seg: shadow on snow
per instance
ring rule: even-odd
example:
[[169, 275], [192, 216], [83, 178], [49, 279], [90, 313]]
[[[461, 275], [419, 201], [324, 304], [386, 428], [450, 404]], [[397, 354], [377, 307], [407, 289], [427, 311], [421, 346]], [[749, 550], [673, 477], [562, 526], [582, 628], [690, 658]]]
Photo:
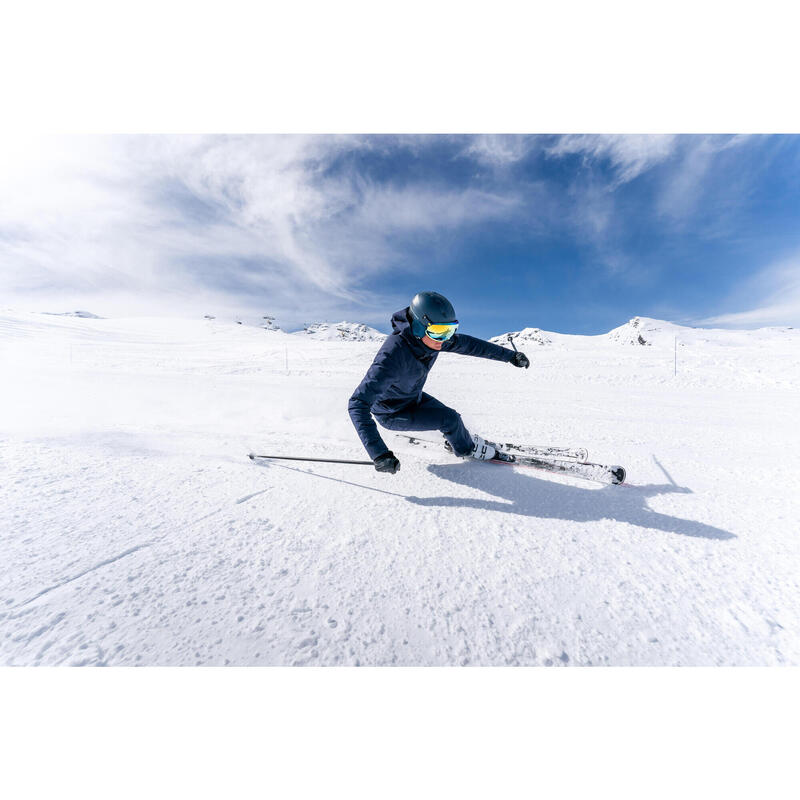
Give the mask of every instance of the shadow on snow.
[[670, 493], [691, 494], [690, 488], [679, 487], [659, 464], [670, 482], [664, 484], [608, 486], [599, 489], [575, 486], [533, 476], [528, 472], [522, 473], [504, 465], [480, 465], [467, 462], [428, 465], [427, 470], [435, 477], [490, 494], [503, 499], [493, 500], [446, 496], [427, 497], [409, 496], [336, 477], [324, 475], [273, 462], [272, 466], [328, 480], [399, 497], [420, 506], [444, 506], [473, 508], [543, 519], [555, 519], [583, 522], [610, 520], [686, 536], [719, 540], [736, 539], [735, 534], [707, 524], [663, 514], [650, 509], [646, 502], [649, 497]]
[[424, 506], [447, 506], [473, 508], [545, 519], [557, 519], [584, 522], [610, 520], [692, 537], [725, 540], [736, 538], [732, 533], [704, 523], [671, 516], [654, 511], [647, 506], [646, 498], [667, 493], [691, 493], [690, 489], [677, 486], [674, 482], [639, 486], [605, 486], [600, 489], [583, 488], [535, 477], [528, 473], [521, 473], [504, 465], [490, 465], [505, 471], [502, 476], [491, 472], [486, 465], [461, 463], [444, 465], [436, 464], [428, 465], [427, 470], [438, 478], [490, 494], [503, 500], [456, 497], [407, 497], [407, 501]]

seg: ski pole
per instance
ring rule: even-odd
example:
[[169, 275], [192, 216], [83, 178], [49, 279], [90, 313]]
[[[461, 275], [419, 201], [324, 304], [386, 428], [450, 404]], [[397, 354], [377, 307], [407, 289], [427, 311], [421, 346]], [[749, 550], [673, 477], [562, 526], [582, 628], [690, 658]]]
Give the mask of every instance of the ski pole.
[[508, 334], [508, 340], [512, 346], [515, 352], [519, 352], [518, 351], [514, 342], [511, 334]]
[[309, 457], [301, 457], [277, 455], [262, 455], [251, 453], [248, 455], [251, 460], [260, 459], [296, 460], [303, 461], [350, 464], [374, 466], [374, 461], [333, 459]]

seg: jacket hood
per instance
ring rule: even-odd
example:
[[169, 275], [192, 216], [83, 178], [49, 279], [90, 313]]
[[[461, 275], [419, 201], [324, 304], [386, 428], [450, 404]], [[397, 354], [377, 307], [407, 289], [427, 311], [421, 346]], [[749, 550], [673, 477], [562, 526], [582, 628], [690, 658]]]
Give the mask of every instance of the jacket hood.
[[401, 335], [411, 347], [417, 357], [427, 357], [438, 352], [432, 350], [424, 345], [421, 340], [414, 336], [411, 327], [411, 323], [409, 311], [409, 306], [394, 313], [391, 319], [393, 334]]
[[407, 307], [394, 313], [391, 319], [392, 327], [394, 333], [401, 334], [408, 332], [410, 335], [411, 324], [408, 316], [409, 308]]

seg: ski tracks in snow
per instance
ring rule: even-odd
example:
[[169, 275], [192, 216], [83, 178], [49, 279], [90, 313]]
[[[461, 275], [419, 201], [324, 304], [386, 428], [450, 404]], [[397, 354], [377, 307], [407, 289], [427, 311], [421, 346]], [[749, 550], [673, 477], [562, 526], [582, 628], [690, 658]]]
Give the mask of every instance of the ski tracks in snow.
[[[246, 460], [220, 463], [211, 458], [203, 468], [193, 459], [107, 451], [104, 447], [49, 446], [40, 442], [34, 447], [5, 453], [10, 459], [25, 460], [23, 487], [8, 508], [11, 536], [4, 541], [4, 561], [19, 568], [6, 574], [0, 595], [0, 662], [4, 664], [122, 665], [153, 664], [190, 665], [360, 663], [357, 653], [341, 646], [354, 632], [353, 611], [331, 600], [351, 578], [350, 569], [371, 571], [363, 537], [350, 540], [357, 557], [341, 572], [337, 516], [325, 501], [331, 487], [308, 498], [308, 480], [336, 479], [292, 469], [270, 473]], [[368, 517], [372, 506], [363, 488], [352, 483], [361, 512]], [[40, 493], [47, 488], [58, 504], [42, 510]], [[139, 538], [138, 544], [114, 551], [115, 543]], [[74, 484], [100, 474], [80, 494]], [[334, 578], [335, 586], [321, 593], [319, 585]], [[250, 485], [254, 490], [242, 495], [241, 489]], [[350, 605], [359, 606], [357, 593]]]
[[[785, 663], [788, 623], [778, 610], [761, 617], [736, 593], [721, 594], [717, 607], [703, 606], [685, 557], [707, 560], [705, 578], [719, 581], [731, 565], [717, 566], [715, 551], [725, 540], [674, 535], [703, 530], [699, 523], [673, 522], [654, 538], [646, 523], [671, 518], [685, 495], [665, 467], [661, 514], [642, 507], [649, 494], [620, 493], [618, 487], [597, 488], [470, 463], [434, 464], [406, 453], [400, 474], [390, 477], [338, 465], [255, 465], [246, 459], [208, 459], [111, 453], [94, 447], [72, 450], [67, 460], [60, 448], [41, 445], [27, 456], [23, 498], [11, 520], [8, 554], [20, 568], [1, 589], [0, 656], [5, 664], [188, 665], [342, 665], [441, 664], [564, 665], [638, 663], [685, 663], [687, 652], [719, 652], [720, 640], [708, 631], [731, 631], [750, 641], [775, 640], [775, 663]], [[88, 475], [102, 475], [92, 488], [76, 494], [73, 482]], [[747, 660], [740, 650], [731, 650], [721, 663]], [[59, 504], [41, 513], [41, 492]], [[716, 619], [712, 629], [696, 620], [711, 614]], [[743, 571], [739, 584], [754, 583]]]
[[[683, 373], [672, 375], [672, 350], [620, 348], [589, 340], [538, 349], [532, 370], [521, 371], [478, 359], [441, 359], [425, 388], [461, 413], [468, 427], [484, 435], [588, 446], [593, 460], [623, 463], [636, 486], [624, 490], [512, 469], [401, 455], [402, 470], [394, 477], [343, 465], [255, 467], [245, 456], [250, 448], [265, 445], [315, 455], [364, 456], [346, 413], [347, 399], [374, 357], [375, 345], [323, 343], [236, 326], [144, 321], [72, 321], [66, 333], [57, 318], [20, 315], [2, 359], [4, 440], [0, 445], [0, 664], [193, 665], [369, 665], [800, 664], [800, 546], [796, 537], [798, 452], [796, 345], [782, 333], [765, 334], [764, 346], [725, 348], [726, 366], [700, 341], [685, 351]], [[285, 371], [285, 348], [302, 370]], [[83, 337], [72, 361], [69, 350], [76, 331]]]
[[[152, 614], [159, 612], [162, 624], [171, 605], [170, 588], [180, 597], [186, 576], [197, 568], [196, 556], [210, 557], [203, 545], [228, 513], [227, 529], [238, 536], [236, 510], [271, 491], [256, 477], [262, 488], [240, 497], [241, 486], [252, 473], [243, 463], [232, 481], [227, 468], [198, 468], [194, 461], [108, 451], [94, 443], [90, 447], [41, 442], [15, 446], [6, 442], [3, 460], [24, 465], [13, 484], [2, 481], [3, 520], [2, 559], [10, 568], [0, 575], [0, 664], [61, 664], [190, 663], [174, 646], [169, 660], [153, 656], [151, 636], [164, 643], [165, 633], [153, 630]], [[188, 475], [207, 496], [177, 499], [171, 488]], [[194, 597], [183, 605], [208, 603], [199, 584]], [[114, 543], [132, 539], [139, 542], [114, 552]], [[267, 518], [261, 518], [257, 529], [263, 531], [272, 528]], [[207, 487], [196, 477], [205, 474], [210, 478]], [[193, 648], [191, 663], [199, 662]]]

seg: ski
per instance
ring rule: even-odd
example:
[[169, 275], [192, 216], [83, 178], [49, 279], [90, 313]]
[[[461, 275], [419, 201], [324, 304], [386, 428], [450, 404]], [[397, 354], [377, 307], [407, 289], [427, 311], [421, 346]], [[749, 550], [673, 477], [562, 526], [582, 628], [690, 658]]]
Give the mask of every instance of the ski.
[[531, 456], [519, 455], [498, 451], [495, 457], [484, 463], [493, 463], [523, 466], [539, 469], [553, 473], [571, 476], [613, 485], [618, 485], [624, 483], [626, 476], [626, 470], [620, 465], [606, 465], [594, 463], [544, 459]]
[[[580, 462], [586, 462], [588, 458], [588, 451], [584, 448], [570, 448], [546, 446], [524, 445], [509, 443], [500, 443], [488, 442], [497, 448], [508, 451], [510, 450], [523, 455], [550, 459], [569, 460]], [[423, 446], [432, 445], [441, 446], [443, 442], [411, 435], [395, 434], [399, 437], [407, 440], [412, 444], [417, 444]]]
[[[624, 483], [626, 476], [626, 470], [620, 465], [607, 465], [585, 461], [571, 460], [558, 457], [534, 455], [530, 451], [517, 453], [510, 453], [498, 448], [497, 454], [494, 458], [482, 463], [510, 464], [543, 470], [551, 473], [566, 475], [608, 484], [616, 485]], [[395, 434], [399, 437], [407, 440], [411, 443], [425, 447], [432, 445], [439, 447], [447, 444], [438, 441], [421, 437], [403, 434]], [[497, 443], [496, 448], [504, 447]], [[551, 452], [555, 448], [546, 448]], [[566, 448], [560, 448], [562, 453]]]
[[584, 448], [568, 448], [547, 446], [525, 445], [510, 443], [497, 443], [496, 447], [506, 451], [511, 451], [525, 455], [562, 460], [572, 460], [583, 463], [587, 461], [588, 457], [588, 451]]

